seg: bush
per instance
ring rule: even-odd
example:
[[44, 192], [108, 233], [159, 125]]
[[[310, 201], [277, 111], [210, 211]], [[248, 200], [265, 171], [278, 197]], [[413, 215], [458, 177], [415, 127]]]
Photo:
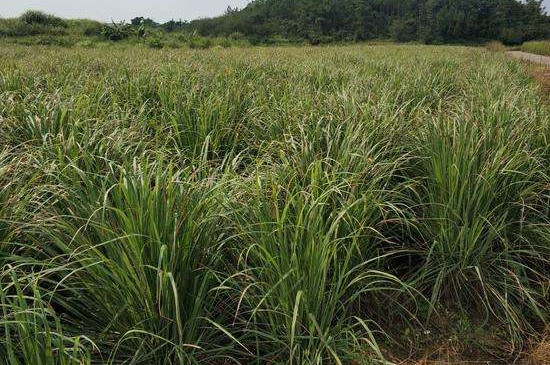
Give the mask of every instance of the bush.
[[212, 47], [212, 42], [210, 38], [203, 37], [197, 36], [192, 36], [189, 40], [189, 47], [192, 49], [207, 49], [211, 47]]
[[162, 49], [164, 46], [164, 44], [160, 38], [156, 37], [152, 37], [147, 41], [147, 45], [151, 48], [156, 49]]
[[19, 36], [26, 36], [30, 35], [39, 34], [41, 27], [34, 26], [28, 23], [24, 23], [18, 19], [0, 19], [0, 36], [8, 37]]
[[[322, 36], [319, 35], [315, 33], [313, 33], [308, 36], [308, 42], [312, 45], [320, 45], [322, 42]], [[268, 39], [266, 40], [267, 44], [271, 44], [271, 39]]]
[[70, 32], [75, 34], [87, 36], [101, 36], [104, 24], [96, 21], [85, 19], [79, 19], [77, 20], [69, 20], [68, 23], [70, 30]]
[[66, 21], [58, 17], [48, 14], [46, 14], [40, 11], [31, 10], [24, 13], [20, 18], [24, 23], [31, 24], [37, 24], [45, 26], [57, 27], [61, 27], [65, 28], [68, 26]]
[[131, 27], [123, 23], [113, 23], [112, 25], [108, 25], [104, 26], [101, 33], [104, 38], [111, 41], [118, 41], [126, 39], [131, 35], [132, 31]]
[[33, 24], [24, 22], [20, 19], [4, 19], [0, 21], [0, 36], [9, 37], [16, 37], [31, 36], [43, 34], [52, 35], [63, 35], [67, 34], [66, 28], [62, 27], [56, 27], [41, 25], [43, 24], [33, 23]]
[[233, 41], [245, 41], [246, 39], [246, 38], [243, 33], [238, 32], [234, 32], [229, 35], [229, 39], [231, 39]]

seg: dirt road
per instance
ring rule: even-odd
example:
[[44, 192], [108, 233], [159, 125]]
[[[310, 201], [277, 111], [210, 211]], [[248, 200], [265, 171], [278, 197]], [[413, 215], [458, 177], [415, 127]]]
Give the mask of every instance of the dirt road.
[[541, 64], [550, 67], [550, 57], [533, 54], [519, 51], [511, 51], [506, 53], [508, 54], [508, 55], [514, 58], [529, 62]]

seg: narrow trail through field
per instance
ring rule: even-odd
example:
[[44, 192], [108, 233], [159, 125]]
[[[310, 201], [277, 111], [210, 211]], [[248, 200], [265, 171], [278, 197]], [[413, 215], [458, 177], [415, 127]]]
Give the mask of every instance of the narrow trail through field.
[[546, 56], [538, 55], [535, 54], [518, 51], [511, 51], [507, 52], [507, 54], [512, 57], [521, 60], [544, 65], [550, 67], [550, 57]]

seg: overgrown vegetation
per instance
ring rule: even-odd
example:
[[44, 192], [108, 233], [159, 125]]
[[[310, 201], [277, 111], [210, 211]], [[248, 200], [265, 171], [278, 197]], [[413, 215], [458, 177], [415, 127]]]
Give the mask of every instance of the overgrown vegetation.
[[0, 364], [222, 364], [372, 364], [385, 357], [423, 356], [423, 346], [447, 348], [444, 360], [515, 358], [548, 322], [550, 269], [549, 162], [550, 113], [521, 65], [497, 53], [462, 47], [391, 46], [302, 47], [195, 50], [152, 50], [121, 46], [93, 49], [40, 49], [5, 44], [0, 53]]
[[137, 17], [128, 22], [105, 24], [87, 20], [65, 20], [36, 11], [29, 11], [15, 19], [0, 19], [0, 37], [15, 37], [36, 36], [65, 37], [59, 43], [63, 45], [73, 45], [82, 40], [76, 37], [86, 37], [91, 43], [99, 40], [116, 41], [125, 41], [147, 44], [153, 48], [189, 46], [193, 48], [207, 48], [218, 45], [225, 47], [250, 44], [278, 45], [307, 43], [317, 45], [325, 43], [346, 43], [373, 40], [393, 40], [399, 42], [420, 42], [428, 44], [458, 43], [469, 44], [481, 44], [490, 41], [499, 41], [508, 46], [550, 37], [550, 16], [545, 12], [541, 0], [452, 0], [254, 0], [241, 10], [229, 8], [223, 16], [190, 21], [172, 20], [165, 23], [158, 23], [149, 18]]
[[76, 35], [81, 36], [96, 36], [101, 34], [102, 24], [91, 20], [65, 20], [55, 16], [38, 11], [31, 11], [24, 12], [19, 18], [0, 19], [0, 36], [5, 37], [17, 37], [43, 35], [56, 36]]
[[542, 55], [550, 56], [550, 41], [530, 41], [532, 42], [528, 42], [524, 43], [521, 47], [521, 50], [525, 52], [537, 54]]
[[[121, 22], [114, 22], [107, 24], [91, 20], [81, 19], [66, 20], [38, 11], [27, 11], [18, 18], [0, 19], [0, 38], [5, 38], [15, 43], [27, 45], [51, 45], [67, 47], [80, 46], [90, 47], [103, 46], [107, 42], [123, 42], [133, 45], [144, 45], [158, 49], [165, 47], [174, 48], [188, 47], [205, 49], [218, 46], [222, 47], [241, 46], [249, 45], [248, 39], [234, 34], [226, 37], [204, 37], [189, 28], [161, 27], [150, 19], [134, 18], [131, 23]], [[171, 21], [175, 24], [189, 24]]]

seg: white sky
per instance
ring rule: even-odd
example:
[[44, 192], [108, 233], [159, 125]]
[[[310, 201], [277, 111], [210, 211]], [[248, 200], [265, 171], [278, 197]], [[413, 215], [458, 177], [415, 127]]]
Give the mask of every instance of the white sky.
[[187, 20], [211, 16], [220, 15], [230, 6], [244, 7], [249, 0], [0, 0], [0, 17], [14, 17], [29, 9], [40, 10], [66, 18], [87, 18], [105, 21], [113, 20], [117, 21], [130, 19], [137, 16], [150, 17], [157, 21], [166, 21], [172, 19], [180, 19]]
[[[12, 17], [17, 16], [26, 10], [33, 9], [45, 11], [66, 18], [88, 18], [105, 21], [113, 20], [117, 21], [130, 19], [137, 16], [150, 17], [157, 21], [166, 21], [172, 19], [181, 19], [188, 20], [203, 17], [213, 16], [222, 14], [228, 5], [242, 7], [246, 5], [249, 0], [0, 0], [0, 17]], [[547, 9], [550, 10], [550, 0], [544, 0]]]

